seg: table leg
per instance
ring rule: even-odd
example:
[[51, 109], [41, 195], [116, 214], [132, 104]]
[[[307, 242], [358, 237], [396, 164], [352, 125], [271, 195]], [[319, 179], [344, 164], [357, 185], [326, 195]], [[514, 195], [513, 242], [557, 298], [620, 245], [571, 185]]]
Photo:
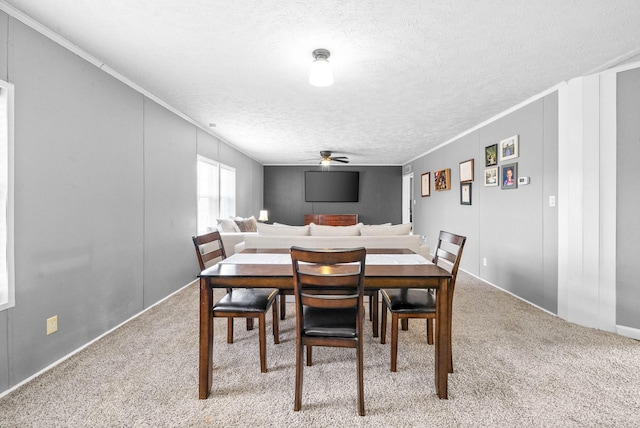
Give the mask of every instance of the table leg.
[[199, 399], [207, 399], [211, 391], [212, 381], [212, 373], [213, 365], [212, 363], [213, 351], [213, 291], [207, 278], [200, 278], [200, 321], [199, 344]]
[[448, 399], [448, 375], [451, 358], [450, 325], [451, 320], [449, 310], [450, 306], [448, 302], [449, 298], [448, 288], [450, 279], [444, 278], [440, 280], [440, 285], [436, 295], [435, 352], [435, 375], [436, 391], [439, 398], [444, 399]]

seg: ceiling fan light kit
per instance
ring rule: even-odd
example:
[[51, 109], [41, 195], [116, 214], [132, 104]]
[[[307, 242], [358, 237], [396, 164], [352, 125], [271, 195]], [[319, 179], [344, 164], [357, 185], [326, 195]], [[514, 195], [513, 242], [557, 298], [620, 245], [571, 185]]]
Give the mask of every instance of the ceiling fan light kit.
[[331, 65], [328, 60], [330, 53], [327, 49], [315, 49], [312, 54], [314, 58], [314, 62], [312, 64], [309, 79], [310, 84], [314, 86], [321, 87], [331, 86], [334, 80]]
[[349, 163], [349, 161], [347, 157], [343, 156], [332, 156], [332, 152], [330, 151], [320, 151], [321, 159], [320, 163], [323, 167], [327, 167], [331, 165], [331, 161], [334, 161], [344, 163]]

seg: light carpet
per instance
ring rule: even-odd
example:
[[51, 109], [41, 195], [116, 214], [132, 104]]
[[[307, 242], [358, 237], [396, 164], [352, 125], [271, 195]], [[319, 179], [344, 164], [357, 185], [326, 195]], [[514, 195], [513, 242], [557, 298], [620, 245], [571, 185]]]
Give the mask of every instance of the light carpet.
[[246, 331], [244, 322], [236, 322], [236, 343], [226, 344], [226, 321], [215, 320], [214, 383], [210, 399], [198, 400], [198, 284], [193, 284], [0, 400], [0, 427], [271, 427], [322, 426], [413, 427], [435, 426], [456, 427], [636, 427], [640, 422], [640, 342], [602, 331], [582, 327], [563, 321], [460, 271], [454, 302], [453, 328], [454, 373], [449, 376], [449, 400], [437, 399], [434, 386], [433, 347], [426, 344], [425, 322], [411, 321], [409, 331], [400, 331], [398, 373], [389, 372], [390, 347], [371, 337], [371, 325], [368, 321], [365, 349], [365, 417], [357, 416], [354, 350], [347, 349], [314, 348], [314, 367], [305, 367], [302, 411], [294, 412], [295, 341], [293, 304], [288, 305], [287, 319], [281, 322], [281, 344], [275, 345], [268, 335], [268, 373], [260, 374], [257, 330]]

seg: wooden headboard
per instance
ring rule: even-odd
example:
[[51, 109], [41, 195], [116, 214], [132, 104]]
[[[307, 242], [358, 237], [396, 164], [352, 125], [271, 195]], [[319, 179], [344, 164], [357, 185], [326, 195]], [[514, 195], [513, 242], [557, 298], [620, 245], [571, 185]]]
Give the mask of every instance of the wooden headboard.
[[307, 225], [312, 222], [318, 225], [345, 226], [354, 225], [358, 223], [358, 214], [338, 214], [340, 215], [332, 214], [305, 214], [304, 219], [304, 224]]

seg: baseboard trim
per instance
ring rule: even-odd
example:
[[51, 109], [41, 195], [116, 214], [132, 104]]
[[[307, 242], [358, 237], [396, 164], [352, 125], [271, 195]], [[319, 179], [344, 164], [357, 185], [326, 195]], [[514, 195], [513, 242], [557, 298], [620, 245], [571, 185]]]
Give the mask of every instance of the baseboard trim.
[[621, 335], [637, 340], [640, 340], [640, 329], [630, 327], [626, 326], [616, 325], [616, 332]]

